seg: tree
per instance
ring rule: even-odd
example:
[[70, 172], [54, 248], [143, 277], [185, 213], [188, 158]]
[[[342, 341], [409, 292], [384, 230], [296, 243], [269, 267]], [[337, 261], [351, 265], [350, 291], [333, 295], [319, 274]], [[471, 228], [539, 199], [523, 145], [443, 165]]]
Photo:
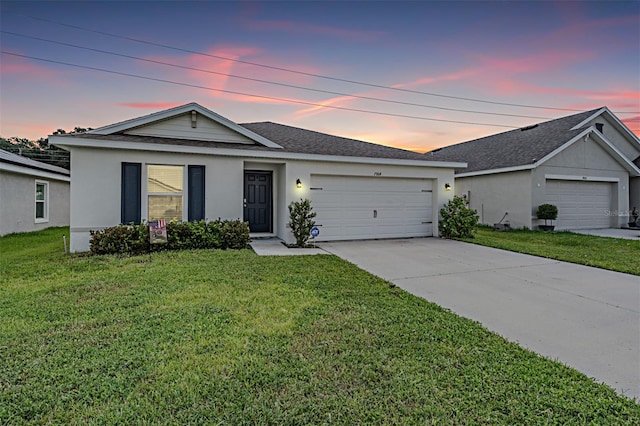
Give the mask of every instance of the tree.
[[[0, 149], [38, 161], [49, 164], [68, 169], [70, 168], [70, 155], [68, 151], [49, 144], [48, 138], [41, 138], [35, 141], [24, 138], [15, 137], [5, 138], [0, 137]], [[73, 131], [68, 132], [60, 128], [53, 132], [54, 135], [59, 135], [79, 133], [83, 133], [93, 129], [85, 128], [75, 126]]]

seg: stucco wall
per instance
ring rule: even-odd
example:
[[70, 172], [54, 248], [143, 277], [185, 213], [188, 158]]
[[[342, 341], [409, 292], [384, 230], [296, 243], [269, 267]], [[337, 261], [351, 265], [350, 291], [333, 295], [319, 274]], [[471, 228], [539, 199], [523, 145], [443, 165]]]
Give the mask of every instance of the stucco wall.
[[[210, 220], [219, 219], [237, 219], [243, 217], [243, 161], [237, 158], [200, 155], [106, 149], [71, 148], [72, 170], [71, 201], [71, 251], [88, 251], [90, 235], [88, 231], [118, 225], [121, 218], [121, 162], [142, 163], [142, 219], [147, 217], [146, 169], [145, 165], [152, 164], [177, 165], [202, 165], [206, 166], [205, 201], [205, 217]], [[187, 206], [186, 190], [182, 206]]]
[[480, 223], [490, 225], [498, 223], [507, 212], [508, 214], [502, 223], [508, 221], [512, 228], [531, 227], [531, 171], [521, 171], [460, 178], [456, 177], [456, 195], [465, 195], [469, 197], [470, 207], [478, 212]]
[[[0, 236], [16, 232], [28, 232], [42, 229], [53, 226], [69, 226], [69, 209], [70, 191], [68, 182], [5, 171], [0, 171]], [[48, 221], [36, 223], [35, 218], [35, 184], [36, 180], [48, 183], [49, 194], [48, 199]]]
[[[453, 192], [444, 192], [444, 183], [453, 184], [453, 169], [390, 165], [375, 165], [318, 161], [308, 161], [231, 157], [106, 149], [75, 148], [71, 149], [72, 167], [71, 204], [71, 251], [89, 250], [90, 229], [99, 229], [119, 224], [121, 215], [121, 162], [142, 163], [142, 218], [147, 217], [146, 204], [146, 164], [187, 165], [202, 165], [206, 166], [205, 209], [207, 219], [243, 219], [244, 170], [273, 171], [273, 233], [291, 243], [294, 239], [286, 226], [288, 219], [288, 204], [301, 198], [309, 198], [309, 184], [311, 174], [337, 174], [358, 176], [412, 177], [434, 179], [434, 225], [438, 222], [437, 212], [452, 196]], [[302, 189], [297, 188], [295, 182], [299, 177], [303, 183]], [[186, 198], [182, 205], [187, 206]], [[434, 228], [437, 233], [437, 224]]]

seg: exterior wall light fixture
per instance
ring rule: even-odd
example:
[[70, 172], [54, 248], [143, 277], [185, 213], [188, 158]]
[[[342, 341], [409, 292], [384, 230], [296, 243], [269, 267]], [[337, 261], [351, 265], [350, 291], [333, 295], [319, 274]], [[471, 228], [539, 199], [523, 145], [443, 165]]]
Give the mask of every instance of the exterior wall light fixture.
[[450, 191], [451, 189], [451, 185], [449, 183], [445, 183], [445, 186], [444, 184], [445, 191]]
[[302, 183], [299, 177], [297, 180], [296, 178], [296, 187], [298, 188], [302, 188]]

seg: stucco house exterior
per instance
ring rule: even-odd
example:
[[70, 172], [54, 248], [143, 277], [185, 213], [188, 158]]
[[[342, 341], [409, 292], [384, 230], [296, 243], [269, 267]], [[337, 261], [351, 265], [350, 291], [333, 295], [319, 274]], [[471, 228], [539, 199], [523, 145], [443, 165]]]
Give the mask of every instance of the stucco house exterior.
[[72, 173], [70, 243], [72, 252], [89, 250], [90, 231], [120, 224], [162, 218], [166, 220], [237, 219], [248, 220], [252, 236], [276, 236], [288, 242], [295, 241], [286, 225], [289, 219], [288, 204], [309, 197], [317, 214], [316, 221], [321, 231], [317, 241], [400, 237], [437, 236], [438, 210], [454, 195], [444, 187], [452, 184], [454, 169], [464, 167], [463, 163], [427, 159], [418, 153], [268, 122], [237, 124], [195, 103], [182, 106], [99, 128], [83, 134], [50, 135], [49, 142], [70, 151]]
[[513, 228], [525, 227], [533, 229], [544, 222], [535, 217], [536, 208], [543, 203], [555, 204], [559, 210], [556, 229], [593, 229], [625, 226], [628, 221], [629, 209], [634, 206], [640, 208], [640, 140], [606, 107], [438, 149], [424, 154], [429, 160], [458, 161], [468, 162], [468, 168], [455, 170], [455, 194], [468, 197], [471, 207], [478, 211], [481, 223], [492, 225], [503, 219]]
[[68, 226], [70, 215], [69, 209], [70, 191], [70, 174], [69, 170], [33, 160], [0, 149], [0, 236], [12, 233], [34, 231], [53, 226]]

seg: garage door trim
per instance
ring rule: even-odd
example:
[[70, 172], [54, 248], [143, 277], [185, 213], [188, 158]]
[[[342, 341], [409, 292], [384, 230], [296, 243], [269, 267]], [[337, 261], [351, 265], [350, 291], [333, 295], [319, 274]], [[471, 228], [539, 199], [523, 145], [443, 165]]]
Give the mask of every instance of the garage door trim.
[[587, 176], [565, 175], [545, 174], [545, 180], [560, 180], [583, 181], [608, 182], [613, 183], [619, 183], [621, 179], [614, 177]]

